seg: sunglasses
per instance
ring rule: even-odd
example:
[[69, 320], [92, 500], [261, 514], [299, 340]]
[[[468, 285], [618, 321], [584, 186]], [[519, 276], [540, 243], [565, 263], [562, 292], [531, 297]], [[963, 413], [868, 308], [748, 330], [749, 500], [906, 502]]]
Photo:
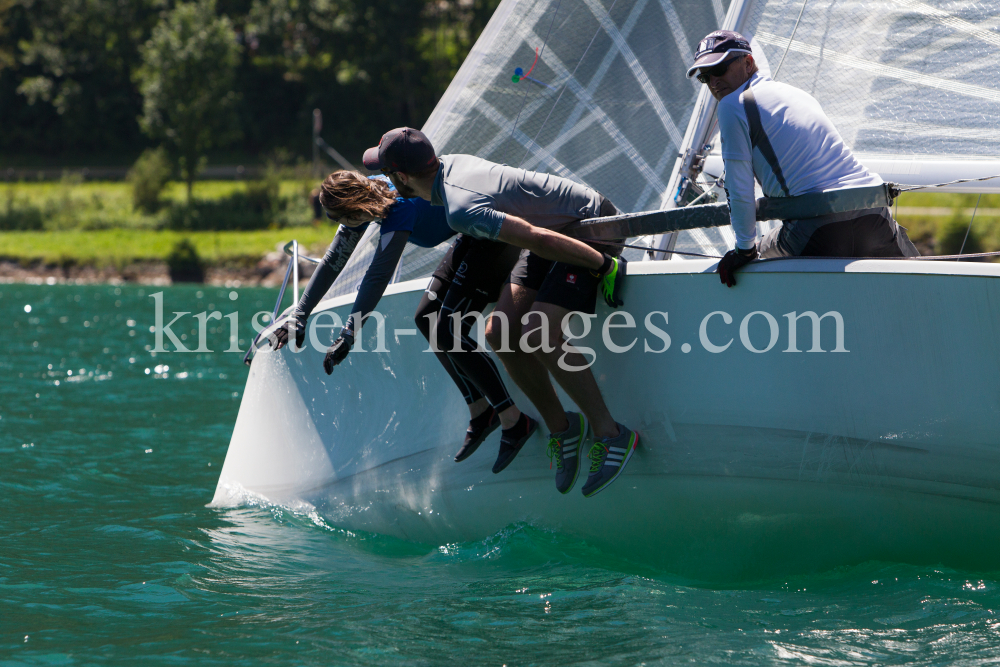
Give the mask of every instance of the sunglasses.
[[739, 59], [739, 57], [735, 57], [714, 66], [713, 68], [699, 70], [696, 76], [697, 80], [704, 84], [708, 84], [711, 78], [724, 76], [732, 63]]

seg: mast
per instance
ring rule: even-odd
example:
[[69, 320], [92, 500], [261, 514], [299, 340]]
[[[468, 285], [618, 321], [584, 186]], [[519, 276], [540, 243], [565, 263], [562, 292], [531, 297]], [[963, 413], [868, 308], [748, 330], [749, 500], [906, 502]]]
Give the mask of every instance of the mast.
[[[700, 193], [690, 196], [686, 196], [696, 188], [695, 181], [701, 173], [706, 153], [706, 144], [714, 121], [717, 103], [710, 93], [707, 86], [702, 86], [700, 91], [671, 175], [661, 199], [661, 209], [672, 209], [684, 205]], [[727, 13], [722, 29], [735, 31], [741, 33], [758, 0], [733, 0]], [[669, 259], [677, 239], [677, 232], [655, 236], [649, 254], [655, 260]]]

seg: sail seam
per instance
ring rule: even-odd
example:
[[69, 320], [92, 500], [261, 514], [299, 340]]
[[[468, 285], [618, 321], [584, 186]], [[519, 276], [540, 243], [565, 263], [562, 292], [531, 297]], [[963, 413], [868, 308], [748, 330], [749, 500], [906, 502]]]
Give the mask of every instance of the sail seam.
[[[629, 159], [636, 167], [645, 179], [661, 191], [666, 187], [659, 175], [655, 173], [633, 145], [603, 109], [596, 103], [588, 92], [570, 73], [561, 60], [550, 51], [546, 63], [556, 74], [560, 78], [566, 77], [563, 86], [569, 88], [577, 98], [581, 100], [597, 117], [598, 122], [613, 141], [624, 149]], [[537, 134], [532, 143], [536, 145]]]
[[896, 4], [926, 16], [937, 19], [943, 24], [994, 45], [1000, 46], [1000, 34], [981, 28], [962, 19], [956, 17], [944, 11], [914, 0], [892, 0]]
[[682, 134], [671, 117], [662, 100], [635, 54], [610, 17], [608, 12], [604, 12], [597, 0], [585, 0], [588, 7], [598, 20], [605, 31], [613, 41], [629, 67], [674, 144], [679, 145], [683, 138]]
[[684, 59], [695, 53], [691, 47], [683, 28], [681, 21], [671, 0], [658, 0], [678, 49], [681, 58]]
[[[611, 65], [620, 53], [614, 49], [608, 49], [600, 64], [594, 73], [587, 87], [588, 94], [593, 95], [603, 83]], [[623, 24], [620, 31], [626, 39], [630, 37], [632, 31], [637, 24], [642, 12], [647, 4], [647, 0], [638, 0]], [[559, 136], [576, 124], [580, 117], [587, 108], [585, 104], [578, 100], [572, 111], [568, 116], [559, 132]]]
[[[793, 51], [816, 57], [822, 57], [826, 60], [881, 76], [894, 78], [911, 83], [923, 85], [971, 97], [975, 97], [994, 102], [1000, 102], [1000, 92], [977, 86], [947, 80], [877, 63], [854, 56], [796, 41], [791, 41], [790, 47]], [[790, 40], [768, 32], [758, 32], [756, 38], [762, 43], [782, 48], [788, 46]]]
[[[557, 172], [558, 175], [576, 180], [582, 180], [574, 172], [551, 155], [549, 155], [544, 158], [543, 162], [547, 163], [547, 166]], [[481, 110], [490, 120], [499, 125], [508, 121], [496, 108], [481, 99], [477, 108]], [[514, 127], [512, 127], [511, 137], [526, 147], [529, 147], [534, 141], [521, 131]]]
[[[535, 144], [538, 137], [564, 94], [567, 84], [575, 80], [574, 77], [577, 70], [589, 51], [601, 29], [598, 29], [594, 34], [573, 71], [569, 72], [560, 59], [556, 57], [555, 60], [558, 64], [560, 69], [567, 74], [567, 81], [560, 86], [559, 94], [539, 128], [531, 142]], [[523, 163], [530, 151], [530, 145], [519, 163], [519, 165]], [[613, 8], [617, 0], [614, 0], [609, 11]], [[530, 33], [534, 36], [534, 30]]]
[[[552, 19], [544, 40], [542, 42], [541, 51], [536, 51], [535, 62], [528, 71], [532, 71], [544, 52], [553, 26], [561, 4], [561, 0], [559, 0], [553, 13]], [[511, 129], [511, 139], [517, 126], [526, 101], [529, 90], [526, 86], [522, 99], [521, 105], [518, 112]], [[505, 147], [503, 164], [507, 164], [507, 154]]]

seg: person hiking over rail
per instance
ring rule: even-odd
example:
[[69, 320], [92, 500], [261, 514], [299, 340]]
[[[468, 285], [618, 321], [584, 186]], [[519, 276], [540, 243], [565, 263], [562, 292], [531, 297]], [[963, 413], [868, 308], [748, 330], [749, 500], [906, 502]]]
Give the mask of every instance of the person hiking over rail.
[[[447, 224], [444, 211], [419, 198], [397, 198], [393, 184], [384, 176], [367, 177], [353, 171], [336, 171], [323, 181], [318, 197], [329, 218], [339, 223], [338, 232], [302, 295], [288, 323], [273, 333], [273, 345], [279, 350], [287, 344], [290, 329], [294, 329], [297, 348], [305, 341], [307, 319], [341, 272], [370, 224], [379, 224], [381, 234], [375, 254], [359, 288], [351, 316], [325, 355], [324, 368], [328, 375], [346, 358], [365, 319], [375, 309], [394, 273], [407, 243], [426, 248], [437, 246], [456, 234]], [[496, 301], [505, 280], [518, 257], [517, 249], [506, 244], [459, 235], [434, 273], [414, 316], [419, 330], [430, 341], [432, 319], [449, 316], [437, 295], [451, 291], [462, 296], [460, 315], [481, 311], [490, 303]], [[463, 318], [461, 330], [455, 333], [465, 354], [452, 353], [454, 340], [436, 341], [430, 346], [462, 394], [470, 410], [470, 421], [464, 442], [454, 459], [464, 461], [504, 420], [515, 425], [521, 416], [492, 359], [469, 338], [470, 323]], [[472, 255], [480, 257], [478, 274], [471, 276], [465, 269], [465, 257]]]
[[919, 255], [906, 233], [891, 216], [888, 199], [882, 196], [873, 208], [870, 198], [853, 209], [816, 216], [782, 220], [782, 225], [756, 243], [757, 203], [754, 196], [754, 178], [758, 181], [767, 201], [786, 206], [796, 197], [812, 193], [825, 193], [829, 197], [850, 198], [884, 182], [877, 174], [870, 173], [854, 156], [814, 97], [803, 91], [760, 74], [748, 39], [736, 32], [720, 30], [708, 34], [698, 45], [693, 65], [687, 70], [687, 77], [696, 76], [719, 102], [717, 111], [725, 171], [725, 184], [737, 246], [721, 259], [717, 268], [721, 281], [731, 287], [736, 284], [734, 272], [757, 257], [806, 256], [850, 257], [898, 257]]
[[[610, 306], [620, 306], [626, 262], [555, 231], [579, 219], [618, 214], [613, 204], [596, 191], [564, 178], [499, 165], [470, 155], [437, 156], [429, 139], [417, 129], [399, 128], [385, 133], [378, 146], [366, 150], [363, 161], [366, 168], [386, 173], [403, 196], [418, 196], [444, 208], [451, 229], [481, 239], [504, 242], [523, 249], [488, 323], [486, 336], [510, 375], [537, 408], [550, 431], [548, 454], [556, 463], [556, 487], [562, 493], [570, 492], [579, 474], [582, 449], [590, 424], [597, 439], [589, 451], [590, 473], [582, 493], [589, 497], [607, 487], [622, 471], [636, 449], [639, 435], [613, 420], [584, 356], [562, 337], [563, 324], [571, 312], [595, 313], [596, 292], [600, 288]], [[525, 414], [514, 427], [504, 428], [495, 473], [509, 465], [538, 425]], [[551, 373], [584, 414], [564, 411], [549, 378]], [[534, 352], [521, 350], [521, 325], [530, 310], [539, 326], [528, 332], [524, 341]], [[450, 293], [445, 296], [445, 305], [454, 300]], [[513, 349], [504, 344], [515, 340]], [[466, 262], [486, 261], [477, 257]]]

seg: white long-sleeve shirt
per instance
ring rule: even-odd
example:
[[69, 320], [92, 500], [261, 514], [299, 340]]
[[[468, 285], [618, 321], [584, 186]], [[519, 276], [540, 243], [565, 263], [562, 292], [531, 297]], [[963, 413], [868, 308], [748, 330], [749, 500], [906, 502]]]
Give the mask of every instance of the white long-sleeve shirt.
[[[815, 98], [800, 89], [754, 73], [749, 82], [760, 113], [761, 123], [780, 165], [790, 196], [883, 184], [881, 176], [869, 172], [853, 155]], [[754, 179], [758, 180], [765, 197], [786, 197], [777, 177], [758, 147], [752, 147], [748, 121], [743, 101], [745, 84], [719, 102], [717, 111], [721, 136], [722, 155], [726, 169], [725, 183], [731, 211], [731, 222], [739, 247], [745, 249], [753, 248], [756, 238]]]

